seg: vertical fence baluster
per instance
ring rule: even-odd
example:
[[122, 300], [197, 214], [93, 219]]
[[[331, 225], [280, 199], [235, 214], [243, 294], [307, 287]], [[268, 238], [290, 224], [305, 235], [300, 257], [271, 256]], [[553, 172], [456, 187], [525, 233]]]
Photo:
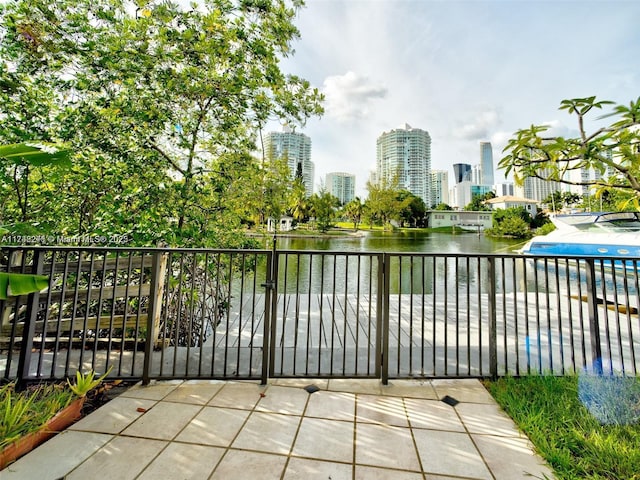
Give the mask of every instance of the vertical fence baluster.
[[489, 333], [489, 353], [490, 375], [493, 379], [497, 378], [498, 369], [497, 340], [496, 304], [495, 279], [496, 281], [495, 261], [495, 257], [488, 257], [488, 280], [487, 285], [488, 305]]

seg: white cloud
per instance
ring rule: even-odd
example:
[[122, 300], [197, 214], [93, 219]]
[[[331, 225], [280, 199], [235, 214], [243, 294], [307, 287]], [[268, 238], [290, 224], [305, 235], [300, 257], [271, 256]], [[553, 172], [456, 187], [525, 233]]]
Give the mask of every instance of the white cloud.
[[575, 129], [573, 129], [567, 126], [558, 120], [552, 120], [550, 121], [545, 121], [541, 122], [541, 124], [549, 127], [550, 128], [539, 135], [547, 137], [577, 137], [580, 133]]
[[329, 76], [324, 81], [323, 92], [325, 95], [325, 107], [327, 116], [335, 119], [341, 122], [348, 122], [357, 120], [366, 117], [373, 101], [383, 98], [387, 95], [387, 88], [378, 84], [374, 84], [368, 77], [359, 75], [351, 71], [343, 75]]
[[465, 140], [486, 140], [494, 132], [496, 127], [500, 124], [500, 115], [496, 109], [487, 109], [476, 114], [470, 123], [467, 123], [459, 127], [455, 128], [453, 133], [455, 137]]

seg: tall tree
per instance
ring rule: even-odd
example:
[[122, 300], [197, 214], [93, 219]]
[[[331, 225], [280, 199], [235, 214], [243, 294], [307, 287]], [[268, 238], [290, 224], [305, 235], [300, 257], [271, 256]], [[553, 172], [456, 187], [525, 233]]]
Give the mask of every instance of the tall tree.
[[421, 198], [406, 190], [400, 190], [397, 194], [397, 199], [400, 203], [401, 209], [399, 213], [399, 218], [402, 225], [407, 224], [414, 227], [420, 226], [423, 224], [426, 208], [424, 201]]
[[490, 199], [495, 198], [495, 193], [491, 191], [484, 194], [480, 194], [474, 195], [470, 203], [465, 206], [462, 210], [469, 211], [490, 211], [491, 209], [485, 202]]
[[[105, 199], [128, 197], [134, 205], [148, 207], [165, 194], [171, 201], [159, 208], [138, 209], [153, 223], [164, 224], [166, 218], [176, 219], [172, 227], [177, 242], [198, 242], [202, 235], [202, 196], [213, 192], [207, 184], [223, 163], [253, 150], [255, 133], [271, 117], [302, 123], [310, 116], [322, 114], [321, 94], [304, 79], [281, 72], [280, 61], [291, 54], [291, 42], [300, 35], [293, 22], [301, 0], [208, 0], [188, 9], [170, 1], [80, 0], [19, 0], [3, 6], [0, 51], [0, 85], [13, 111], [35, 111], [34, 120], [0, 114], [0, 141], [18, 131], [23, 138], [67, 140], [79, 154], [87, 177], [104, 165], [112, 172], [104, 179], [111, 182], [96, 199], [100, 208], [109, 206]], [[229, 220], [218, 210], [207, 226], [225, 228]], [[116, 178], [119, 167], [137, 181], [137, 186], [124, 185], [126, 178]], [[41, 97], [44, 107], [32, 105]]]
[[[584, 98], [576, 98], [562, 101], [560, 108], [577, 117], [579, 136], [574, 138], [543, 135], [550, 127], [546, 125], [533, 125], [529, 128], [518, 130], [505, 149], [507, 154], [498, 165], [508, 173], [513, 170], [516, 181], [521, 183], [524, 178], [533, 177], [565, 184], [593, 187], [599, 196], [608, 191], [617, 191], [623, 193], [627, 203], [633, 203], [638, 209], [640, 205], [640, 97], [627, 105], [615, 105], [612, 112], [601, 117], [614, 119], [613, 123], [588, 133], [585, 126], [586, 117], [591, 113], [613, 103], [609, 101], [597, 101], [595, 96]], [[568, 174], [573, 170], [592, 169], [599, 174], [590, 179], [573, 178]]]
[[402, 203], [398, 198], [398, 194], [399, 190], [397, 186], [397, 180], [390, 182], [383, 181], [377, 184], [367, 183], [367, 189], [369, 194], [365, 204], [366, 209], [366, 213], [369, 218], [370, 222], [374, 221], [386, 227], [391, 219], [399, 218], [402, 207]]
[[314, 193], [310, 198], [311, 208], [311, 212], [315, 219], [318, 230], [324, 233], [330, 229], [333, 225], [335, 220], [337, 209], [340, 204], [339, 199], [331, 194], [322, 186], [318, 193]]
[[352, 222], [355, 230], [357, 230], [360, 223], [362, 219], [364, 211], [364, 205], [359, 197], [355, 197], [355, 198], [346, 204], [343, 208], [344, 213]]

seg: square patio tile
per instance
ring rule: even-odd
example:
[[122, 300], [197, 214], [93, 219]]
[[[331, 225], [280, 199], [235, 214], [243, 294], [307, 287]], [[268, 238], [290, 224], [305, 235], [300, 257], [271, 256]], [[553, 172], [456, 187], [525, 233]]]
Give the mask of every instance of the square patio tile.
[[21, 480], [50, 478], [55, 479], [62, 478], [74, 468], [88, 458], [113, 438], [111, 435], [88, 432], [76, 432], [67, 430], [57, 435], [14, 463], [5, 468], [0, 474], [1, 480]]
[[177, 443], [175, 442], [170, 444], [160, 454], [143, 472], [136, 480], [185, 480], [189, 479], [196, 480], [208, 478], [224, 454], [225, 450], [221, 448], [198, 445]]
[[243, 480], [247, 479], [256, 480], [271, 480], [280, 478], [286, 463], [287, 457], [283, 456], [263, 453], [232, 450], [229, 450], [210, 478], [210, 480]]
[[116, 437], [100, 449], [91, 457], [66, 476], [64, 480], [83, 480], [95, 478], [99, 471], [99, 476], [108, 476], [109, 480], [131, 480], [136, 478], [141, 472], [166, 446], [167, 442], [157, 440], [127, 437]]
[[525, 438], [512, 438], [484, 435], [472, 435], [473, 439], [492, 472], [498, 478], [527, 480], [534, 478], [554, 478], [553, 471], [544, 462], [541, 457], [534, 454], [532, 444]]
[[119, 433], [144, 414], [137, 409], [149, 410], [158, 402], [151, 400], [128, 397], [118, 396], [100, 408], [69, 427], [70, 430], [77, 430], [90, 431], [114, 434]]
[[421, 473], [393, 470], [382, 468], [356, 465], [355, 470], [355, 480], [423, 480], [423, 477]]
[[440, 399], [448, 395], [454, 398], [460, 402], [483, 403], [493, 404], [495, 401], [478, 379], [459, 379], [453, 380], [439, 379], [432, 381], [433, 386], [439, 398]]
[[293, 387], [303, 388], [310, 385], [315, 385], [321, 390], [327, 390], [329, 381], [328, 379], [319, 379], [315, 378], [311, 379], [303, 378], [284, 378], [282, 379], [274, 379], [269, 381], [270, 386], [271, 385]]
[[275, 386], [269, 386], [264, 392], [264, 397], [260, 398], [255, 410], [265, 412], [288, 414], [297, 415], [301, 415], [304, 410], [310, 394], [302, 388]]
[[170, 381], [151, 381], [149, 385], [143, 385], [139, 383], [126, 390], [119, 396], [126, 397], [130, 397], [154, 400], [161, 400], [181, 384], [184, 382], [181, 380], [174, 380]]
[[222, 407], [252, 410], [260, 399], [260, 394], [264, 392], [267, 387], [261, 386], [256, 383], [248, 383], [226, 383], [223, 387], [208, 403], [208, 405]]
[[375, 423], [407, 427], [409, 426], [406, 412], [404, 406], [403, 399], [399, 397], [363, 395], [357, 395], [357, 421], [362, 422]]
[[354, 425], [352, 422], [345, 422], [332, 420], [309, 418], [303, 417], [298, 434], [291, 455], [317, 459], [351, 463], [353, 461]]
[[366, 394], [379, 395], [381, 394], [381, 385], [380, 380], [376, 379], [329, 379], [328, 390], [339, 392], [362, 393]]
[[348, 464], [298, 458], [291, 458], [286, 468], [285, 474], [283, 478], [285, 480], [352, 480], [352, 474], [353, 466]]
[[224, 385], [224, 383], [217, 381], [187, 381], [180, 385], [168, 394], [165, 398], [166, 401], [203, 405], [207, 404], [212, 398]]
[[432, 400], [405, 398], [404, 401], [411, 428], [423, 428], [463, 432], [465, 431], [464, 427], [454, 408], [438, 400]]
[[319, 391], [310, 395], [305, 413], [305, 417], [312, 417], [338, 420], [353, 421], [355, 414], [356, 395], [352, 393], [324, 391]]
[[122, 432], [125, 435], [166, 440], [171, 440], [196, 416], [203, 407], [195, 405], [167, 402], [159, 402]]
[[359, 423], [356, 426], [356, 464], [376, 466], [421, 472], [421, 470], [410, 428], [395, 427], [386, 425]]
[[176, 438], [177, 441], [224, 447], [230, 446], [248, 417], [250, 413], [249, 411], [230, 409], [215, 407], [204, 407], [197, 415], [180, 433]]
[[265, 452], [282, 454], [286, 455], [290, 452], [301, 417], [269, 413], [257, 412], [253, 412], [233, 443], [232, 448], [255, 450]]
[[468, 435], [463, 433], [432, 430], [413, 429], [413, 433], [424, 472], [437, 475], [449, 475], [489, 480], [493, 478], [486, 466], [481, 456]]

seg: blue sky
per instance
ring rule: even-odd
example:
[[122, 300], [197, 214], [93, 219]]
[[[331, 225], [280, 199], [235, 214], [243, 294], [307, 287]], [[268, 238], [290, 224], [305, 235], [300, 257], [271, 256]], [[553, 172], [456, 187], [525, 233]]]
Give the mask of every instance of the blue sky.
[[[357, 193], [366, 197], [365, 183], [370, 170], [375, 167], [375, 140], [381, 133], [406, 123], [428, 131], [432, 139], [432, 168], [450, 170], [453, 163], [479, 163], [479, 141], [492, 141], [496, 164], [507, 139], [518, 129], [540, 123], [551, 123], [556, 134], [576, 134], [576, 122], [558, 107], [562, 99], [593, 95], [624, 104], [640, 95], [640, 0], [583, 1], [465, 0], [307, 0], [296, 21], [302, 38], [294, 43], [295, 54], [283, 60], [283, 70], [306, 78], [326, 94], [325, 115], [297, 128], [312, 138], [312, 158], [316, 167], [316, 186], [327, 172], [345, 171], [356, 175]], [[269, 130], [278, 130], [278, 124], [271, 124]], [[504, 177], [497, 171], [496, 180]]]

